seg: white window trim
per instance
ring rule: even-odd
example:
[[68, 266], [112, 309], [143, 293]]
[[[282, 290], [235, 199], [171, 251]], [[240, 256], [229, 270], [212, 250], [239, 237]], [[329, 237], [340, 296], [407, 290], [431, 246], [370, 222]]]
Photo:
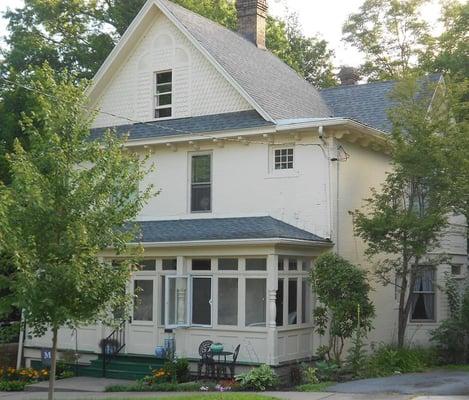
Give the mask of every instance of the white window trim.
[[[156, 71], [153, 74], [153, 100], [152, 119], [156, 121], [174, 119], [174, 107], [173, 103], [174, 95], [174, 72], [171, 68], [166, 70]], [[172, 72], [171, 87], [171, 92], [166, 92], [157, 94], [157, 75], [163, 73], [167, 72]], [[167, 94], [171, 94], [171, 103], [166, 105], [161, 106], [157, 106], [157, 97], [163, 95]], [[156, 110], [164, 109], [169, 108], [171, 109], [171, 116], [167, 117], [156, 118], [155, 115]]]
[[[295, 178], [300, 175], [297, 169], [297, 151], [296, 147], [293, 143], [289, 145], [272, 145], [268, 146], [268, 172], [267, 179], [286, 178]], [[275, 151], [284, 149], [293, 149], [293, 168], [289, 169], [275, 169]]]
[[[201, 152], [188, 152], [188, 175], [187, 179], [188, 185], [188, 197], [187, 195], [188, 202], [187, 206], [188, 214], [209, 214], [213, 213], [213, 168], [213, 151], [203, 151]], [[204, 155], [210, 155], [210, 210], [193, 211], [191, 206], [192, 202], [192, 157], [197, 156], [201, 156]]]
[[[165, 328], [170, 329], [185, 327], [190, 326], [191, 317], [190, 310], [191, 312], [190, 291], [191, 286], [190, 281], [190, 277], [187, 275], [178, 275], [172, 274], [174, 275], [166, 275], [165, 278]], [[187, 279], [186, 302], [186, 314], [187, 324], [169, 324], [169, 283], [170, 279], [177, 279], [179, 278], [183, 278]]]
[[131, 290], [132, 296], [135, 296], [135, 281], [145, 280], [148, 281], [152, 281], [153, 285], [152, 302], [152, 320], [150, 321], [134, 319], [134, 312], [135, 302], [138, 298], [134, 297], [132, 304], [131, 324], [135, 326], [154, 326], [156, 322], [157, 314], [155, 306], [155, 297], [157, 293], [156, 291], [157, 287], [156, 282], [157, 278], [153, 275], [151, 276], [145, 275], [133, 275], [131, 281]]
[[[190, 308], [190, 314], [189, 325], [192, 327], [204, 327], [209, 328], [213, 327], [213, 322], [214, 318], [213, 311], [214, 310], [213, 303], [214, 293], [213, 280], [214, 276], [202, 275], [190, 275], [190, 293], [188, 294], [188, 298], [190, 305], [189, 310]], [[211, 293], [209, 302], [210, 308], [210, 324], [194, 324], [192, 320], [193, 315], [192, 314], [192, 303], [193, 283], [194, 279], [210, 279]]]
[[434, 305], [433, 318], [431, 319], [412, 319], [412, 310], [410, 310], [408, 324], [435, 324], [438, 322], [437, 317], [438, 308], [437, 285], [437, 268], [430, 266], [429, 267], [433, 269], [433, 291], [414, 291], [412, 288], [411, 295], [414, 293], [423, 294], [433, 294], [433, 301]]

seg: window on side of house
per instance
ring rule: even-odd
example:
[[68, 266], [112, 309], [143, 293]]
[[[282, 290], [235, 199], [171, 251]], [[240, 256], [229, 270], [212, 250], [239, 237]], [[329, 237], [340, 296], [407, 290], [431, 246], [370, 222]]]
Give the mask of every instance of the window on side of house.
[[168, 118], [172, 116], [172, 71], [164, 71], [160, 72], [155, 72], [155, 83], [154, 106], [154, 119]]
[[415, 282], [412, 294], [411, 320], [416, 321], [435, 321], [435, 287], [434, 282], [435, 270], [431, 266], [420, 270]]
[[191, 212], [211, 212], [211, 185], [212, 187], [211, 178], [211, 154], [198, 154], [191, 156], [191, 198], [190, 202], [191, 206]]
[[279, 149], [274, 149], [274, 170], [280, 170], [293, 169], [294, 165], [294, 152], [293, 148], [283, 148]]

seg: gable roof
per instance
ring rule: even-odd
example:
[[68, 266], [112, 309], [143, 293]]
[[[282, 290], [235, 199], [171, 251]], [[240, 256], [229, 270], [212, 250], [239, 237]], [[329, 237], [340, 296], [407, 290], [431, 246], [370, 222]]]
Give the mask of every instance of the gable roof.
[[[336, 117], [348, 118], [362, 123], [385, 132], [390, 132], [391, 128], [391, 123], [386, 112], [394, 106], [390, 96], [396, 84], [396, 80], [389, 81], [375, 82], [364, 84], [339, 86], [321, 90], [321, 95]], [[437, 83], [441, 79], [442, 75], [437, 73], [426, 76], [422, 81], [422, 88], [417, 96], [422, 97], [427, 96], [430, 102], [434, 89], [432, 85]]]
[[[255, 110], [238, 112], [206, 115], [200, 116], [153, 121], [142, 123], [119, 125], [114, 128], [117, 133], [123, 135], [129, 133], [129, 140], [134, 140], [191, 134], [218, 132], [231, 130], [260, 128], [274, 125], [274, 123], [264, 120]], [[91, 130], [91, 139], [100, 138], [108, 128], [95, 128]]]
[[267, 121], [302, 118], [328, 118], [331, 112], [316, 89], [282, 61], [267, 50], [260, 49], [240, 35], [210, 20], [184, 8], [168, 0], [148, 0], [97, 73], [87, 93], [97, 99], [100, 90], [104, 90], [105, 84], [101, 82], [109, 78], [110, 72], [115, 65], [126, 60], [124, 52], [130, 52], [133, 45], [144, 32], [144, 25], [150, 23], [156, 7], [170, 19], [207, 58], [253, 107]]
[[150, 243], [180, 242], [199, 241], [222, 240], [270, 239], [289, 239], [307, 241], [328, 244], [331, 242], [312, 233], [298, 228], [294, 226], [269, 216], [262, 217], [215, 218], [150, 221], [135, 222], [140, 229], [140, 237], [136, 238], [139, 242]]
[[331, 116], [330, 111], [315, 88], [286, 64], [269, 51], [260, 49], [240, 35], [198, 14], [188, 10], [168, 0], [156, 0], [161, 4], [182, 24], [187, 31], [246, 92], [273, 120], [301, 118], [322, 118]]

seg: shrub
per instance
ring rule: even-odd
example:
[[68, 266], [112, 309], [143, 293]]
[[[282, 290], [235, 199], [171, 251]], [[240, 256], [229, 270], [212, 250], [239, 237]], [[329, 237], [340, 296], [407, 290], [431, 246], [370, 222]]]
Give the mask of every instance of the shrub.
[[108, 392], [196, 392], [200, 390], [201, 384], [192, 382], [188, 382], [179, 384], [175, 383], [168, 383], [170, 382], [149, 385], [142, 381], [139, 381], [135, 383], [130, 385], [115, 385], [106, 387], [105, 391]]
[[318, 379], [321, 381], [328, 381], [337, 380], [338, 372], [339, 368], [337, 364], [331, 362], [323, 361], [320, 361], [316, 362], [316, 367]]
[[267, 365], [264, 364], [256, 368], [254, 368], [247, 372], [243, 374], [238, 375], [236, 379], [240, 384], [241, 388], [249, 390], [263, 391], [274, 388], [279, 384], [279, 380], [277, 375], [273, 369]]
[[445, 291], [447, 295], [450, 311], [450, 317], [442, 322], [439, 327], [431, 332], [431, 340], [437, 348], [440, 363], [464, 363], [469, 362], [469, 286], [465, 291], [464, 295], [462, 296], [453, 277], [447, 275], [446, 280]]
[[295, 387], [295, 390], [301, 392], [320, 392], [325, 390], [330, 386], [334, 384], [335, 384], [335, 382], [331, 382], [325, 381], [327, 382], [322, 382], [314, 384], [313, 383], [300, 385]]
[[317, 368], [312, 367], [304, 364], [302, 364], [301, 372], [302, 382], [304, 384], [318, 384], [319, 382], [318, 372]]
[[3, 391], [23, 391], [27, 383], [28, 382], [22, 381], [7, 381], [3, 380], [1, 381], [0, 382], [0, 392]]
[[379, 377], [391, 375], [398, 373], [421, 372], [434, 365], [435, 361], [435, 352], [433, 349], [417, 348], [399, 348], [392, 345], [380, 345], [368, 359], [366, 375], [372, 377]]
[[[314, 318], [317, 334], [324, 335], [328, 331], [329, 345], [324, 354], [328, 360], [340, 365], [342, 352], [347, 339], [351, 338], [360, 323], [364, 332], [371, 330], [371, 321], [375, 314], [374, 306], [369, 298], [371, 287], [367, 278], [367, 273], [338, 255], [327, 253], [317, 258], [310, 278], [313, 290], [317, 295], [317, 300], [321, 305], [314, 309]], [[360, 316], [357, 315], [357, 307], [360, 307]]]

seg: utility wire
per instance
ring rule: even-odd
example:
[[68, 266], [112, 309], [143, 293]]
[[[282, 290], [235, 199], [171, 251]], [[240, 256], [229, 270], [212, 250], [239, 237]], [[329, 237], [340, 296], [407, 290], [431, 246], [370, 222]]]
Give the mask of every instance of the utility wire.
[[[280, 146], [285, 145], [291, 145], [291, 142], [283, 143], [275, 143], [272, 141], [265, 141], [253, 140], [246, 138], [222, 138], [204, 133], [198, 133], [166, 126], [153, 122], [136, 120], [129, 117], [98, 109], [81, 105], [81, 108], [89, 112], [97, 113], [128, 121], [134, 124], [142, 124], [175, 132], [192, 136], [196, 135], [209, 138], [210, 139], [218, 141], [231, 141], [245, 144], [278, 145]], [[63, 103], [64, 100], [31, 86], [0, 76], [0, 79], [7, 83], [44, 96]], [[295, 146], [319, 146], [325, 155], [324, 145], [316, 143], [299, 143], [295, 142]], [[349, 157], [348, 153], [340, 146], [346, 155], [345, 160], [335, 160], [338, 161], [346, 161]], [[65, 101], [70, 104], [76, 104], [71, 101]]]

